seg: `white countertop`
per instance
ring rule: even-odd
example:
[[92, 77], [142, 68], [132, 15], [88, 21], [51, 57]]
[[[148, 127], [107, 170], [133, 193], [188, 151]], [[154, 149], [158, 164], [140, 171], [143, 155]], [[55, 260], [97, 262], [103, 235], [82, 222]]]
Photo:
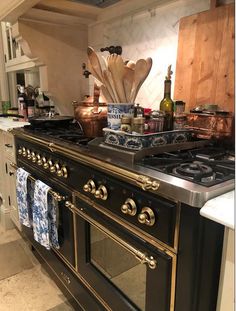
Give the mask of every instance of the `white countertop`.
[[235, 226], [234, 221], [234, 197], [235, 191], [231, 191], [224, 194], [214, 198], [206, 202], [204, 206], [201, 208], [200, 213], [201, 215], [214, 221], [224, 225], [229, 228], [234, 229]]
[[22, 127], [25, 125], [29, 125], [31, 123], [19, 121], [13, 121], [13, 118], [2, 118], [4, 117], [0, 118], [0, 130], [2, 130], [6, 131], [13, 128]]

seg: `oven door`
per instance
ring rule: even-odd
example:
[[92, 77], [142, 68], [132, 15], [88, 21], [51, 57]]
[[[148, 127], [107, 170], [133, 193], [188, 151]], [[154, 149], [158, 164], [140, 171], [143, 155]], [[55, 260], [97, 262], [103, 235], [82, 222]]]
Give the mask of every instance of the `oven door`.
[[[73, 212], [66, 206], [65, 202], [72, 199], [72, 194], [70, 190], [65, 187], [55, 183], [42, 174], [41, 175], [38, 171], [35, 175], [35, 171], [31, 171], [31, 168], [26, 164], [20, 161], [19, 160], [18, 166], [23, 168], [31, 174], [34, 179], [39, 179], [50, 187], [52, 191], [59, 195], [56, 199], [56, 221], [58, 232], [58, 240], [60, 248], [56, 249], [52, 248], [66, 263], [74, 267], [75, 267], [75, 258], [74, 235], [74, 219]], [[33, 229], [28, 227], [22, 226], [22, 230], [40, 253], [41, 248], [39, 243], [34, 240], [33, 235]], [[31, 183], [33, 183], [31, 179], [27, 180]]]
[[136, 310], [157, 311], [168, 311], [173, 310], [173, 304], [171, 291], [173, 291], [175, 255], [167, 254], [163, 250], [155, 248], [143, 240], [135, 236], [125, 228], [113, 222], [97, 211], [82, 200], [77, 197], [75, 201], [77, 217], [77, 249], [78, 271], [86, 281], [93, 289], [101, 299], [106, 307], [114, 311]]

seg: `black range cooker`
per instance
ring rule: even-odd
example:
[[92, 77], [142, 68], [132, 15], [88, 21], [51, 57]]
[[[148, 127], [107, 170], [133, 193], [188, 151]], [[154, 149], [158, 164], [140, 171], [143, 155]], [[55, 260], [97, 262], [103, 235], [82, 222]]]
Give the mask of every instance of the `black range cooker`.
[[216, 310], [216, 307], [224, 227], [200, 216], [199, 209], [210, 198], [233, 189], [234, 185], [234, 159], [233, 154], [212, 146], [179, 150], [146, 156], [135, 163], [119, 158], [110, 147], [101, 153], [99, 148], [92, 148], [93, 141], [85, 137], [79, 128], [73, 126], [66, 129], [34, 129], [30, 127], [13, 131], [16, 138], [17, 166], [22, 167], [31, 173], [34, 179], [40, 179], [51, 187], [53, 196], [58, 203], [58, 228], [60, 248], [48, 251], [33, 240], [32, 231], [24, 226], [22, 230], [57, 280], [59, 286], [63, 285], [71, 299], [76, 310], [91, 310], [200, 311]]

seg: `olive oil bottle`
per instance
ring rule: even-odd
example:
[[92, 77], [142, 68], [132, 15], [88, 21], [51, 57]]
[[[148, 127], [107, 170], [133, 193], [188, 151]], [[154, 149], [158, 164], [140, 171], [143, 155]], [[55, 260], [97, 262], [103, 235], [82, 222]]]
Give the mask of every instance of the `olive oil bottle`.
[[168, 66], [167, 76], [165, 77], [164, 86], [164, 98], [161, 100], [160, 105], [160, 110], [165, 112], [164, 122], [164, 126], [163, 130], [165, 131], [169, 131], [173, 129], [173, 117], [174, 103], [172, 99], [171, 98], [171, 76], [173, 72], [171, 70], [171, 66], [172, 65]]

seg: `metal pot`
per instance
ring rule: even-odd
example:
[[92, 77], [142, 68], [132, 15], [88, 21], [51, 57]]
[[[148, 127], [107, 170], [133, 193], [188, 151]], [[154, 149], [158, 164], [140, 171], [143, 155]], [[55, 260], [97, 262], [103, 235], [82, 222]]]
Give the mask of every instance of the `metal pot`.
[[79, 103], [74, 101], [73, 103], [75, 119], [80, 123], [83, 129], [85, 136], [90, 137], [96, 137], [103, 136], [103, 134], [102, 129], [107, 126], [107, 107], [106, 103], [103, 103], [95, 104], [92, 102], [88, 101]]
[[37, 127], [49, 128], [54, 127], [59, 127], [63, 128], [64, 127], [68, 127], [70, 123], [73, 119], [73, 117], [67, 116], [63, 116], [55, 115], [53, 116], [41, 116], [29, 118], [29, 121], [32, 126]]

